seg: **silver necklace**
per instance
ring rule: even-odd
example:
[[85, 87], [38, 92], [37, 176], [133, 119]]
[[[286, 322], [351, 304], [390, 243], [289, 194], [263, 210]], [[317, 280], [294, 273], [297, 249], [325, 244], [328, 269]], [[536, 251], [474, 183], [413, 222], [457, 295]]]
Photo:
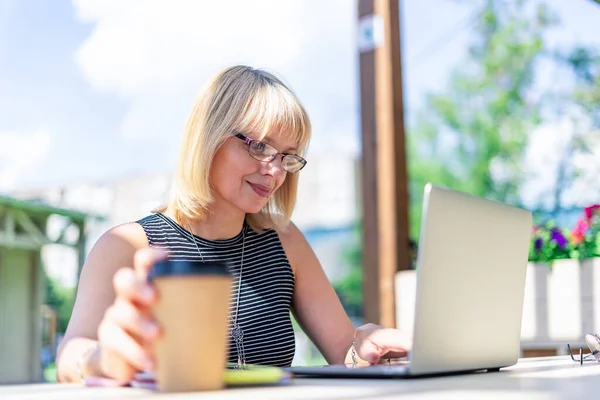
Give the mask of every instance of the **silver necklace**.
[[[243, 342], [244, 333], [242, 327], [237, 323], [238, 317], [240, 296], [241, 294], [241, 286], [243, 271], [243, 267], [245, 248], [245, 223], [242, 229], [242, 252], [240, 266], [240, 271], [237, 288], [237, 298], [236, 303], [235, 316], [230, 315], [230, 319], [232, 323], [230, 331], [231, 337], [233, 338], [238, 356], [237, 368], [241, 369], [246, 367], [246, 361]], [[188, 221], [187, 226], [190, 237], [196, 248], [203, 262], [205, 261], [202, 253], [196, 241], [192, 232], [191, 226]]]

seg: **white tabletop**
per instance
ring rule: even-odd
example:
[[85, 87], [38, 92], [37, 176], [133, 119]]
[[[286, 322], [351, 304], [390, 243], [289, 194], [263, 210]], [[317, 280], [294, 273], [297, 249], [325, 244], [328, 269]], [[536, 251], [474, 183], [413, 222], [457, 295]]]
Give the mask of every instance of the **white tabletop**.
[[431, 378], [407, 379], [315, 379], [297, 378], [288, 384], [278, 386], [228, 389], [212, 392], [177, 394], [161, 394], [146, 390], [129, 388], [85, 388], [80, 385], [70, 384], [41, 384], [6, 386], [0, 387], [0, 399], [83, 399], [88, 400], [104, 398], [126, 399], [131, 398], [186, 399], [198, 398], [207, 399], [281, 399], [289, 400], [302, 399], [469, 399], [571, 399], [589, 399], [597, 397], [600, 386], [600, 362], [586, 362], [582, 366], [574, 362], [568, 357], [549, 357], [547, 358], [523, 359], [516, 365], [495, 373], [483, 373]]

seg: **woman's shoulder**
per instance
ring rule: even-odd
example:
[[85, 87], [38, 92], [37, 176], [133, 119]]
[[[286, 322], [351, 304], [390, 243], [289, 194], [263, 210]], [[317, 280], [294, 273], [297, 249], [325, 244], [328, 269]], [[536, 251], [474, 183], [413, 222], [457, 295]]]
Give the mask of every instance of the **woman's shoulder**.
[[148, 247], [148, 241], [143, 227], [137, 222], [127, 222], [115, 226], [109, 229], [99, 238], [98, 243], [105, 246], [121, 246], [125, 245], [130, 247], [135, 250], [146, 247]]
[[84, 265], [84, 271], [89, 271], [85, 274], [93, 274], [96, 280], [107, 274], [112, 274], [119, 268], [126, 265], [131, 266], [135, 252], [140, 249], [149, 247], [145, 234], [141, 226], [134, 222], [130, 222], [117, 225], [104, 232], [94, 244], [86, 258]]
[[285, 225], [281, 227], [271, 229], [276, 232], [280, 238], [281, 242], [289, 244], [304, 240], [304, 236], [298, 227], [291, 221]]
[[296, 266], [304, 259], [312, 254], [312, 250], [310, 245], [301, 231], [291, 220], [289, 223], [284, 226], [275, 229], [278, 235], [284, 250], [295, 273]]

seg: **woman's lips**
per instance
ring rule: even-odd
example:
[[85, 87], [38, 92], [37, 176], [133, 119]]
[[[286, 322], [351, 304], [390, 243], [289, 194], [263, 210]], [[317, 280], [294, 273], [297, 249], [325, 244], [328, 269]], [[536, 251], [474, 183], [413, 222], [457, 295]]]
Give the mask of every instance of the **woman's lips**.
[[253, 189], [256, 194], [262, 197], [268, 197], [271, 193], [271, 189], [268, 187], [262, 185], [249, 182], [248, 183], [252, 189]]

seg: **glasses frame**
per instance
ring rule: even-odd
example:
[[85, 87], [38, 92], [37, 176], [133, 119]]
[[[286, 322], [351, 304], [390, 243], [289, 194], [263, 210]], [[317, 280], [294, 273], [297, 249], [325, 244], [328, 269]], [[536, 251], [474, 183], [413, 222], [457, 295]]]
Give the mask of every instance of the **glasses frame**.
[[[282, 155], [282, 167], [286, 172], [291, 173], [295, 173], [300, 171], [306, 166], [307, 162], [304, 158], [299, 155], [279, 152], [274, 147], [267, 143], [252, 139], [246, 136], [239, 132], [235, 131], [234, 132], [233, 136], [244, 141], [247, 145], [247, 149], [250, 156], [255, 159], [262, 162], [269, 162], [275, 159], [278, 155]], [[265, 146], [268, 146], [274, 149], [276, 153], [266, 159], [260, 159], [255, 157], [251, 152], [251, 147], [252, 143], [259, 143]], [[301, 165], [299, 169], [292, 171], [287, 170], [283, 161], [286, 157], [291, 157], [298, 161]]]
[[582, 366], [584, 361], [599, 361], [596, 356], [599, 352], [597, 350], [590, 353], [584, 356], [583, 353], [583, 348], [581, 345], [579, 348], [579, 358], [575, 358], [570, 345], [568, 343], [567, 346], [571, 358], [574, 362], [578, 362]]

